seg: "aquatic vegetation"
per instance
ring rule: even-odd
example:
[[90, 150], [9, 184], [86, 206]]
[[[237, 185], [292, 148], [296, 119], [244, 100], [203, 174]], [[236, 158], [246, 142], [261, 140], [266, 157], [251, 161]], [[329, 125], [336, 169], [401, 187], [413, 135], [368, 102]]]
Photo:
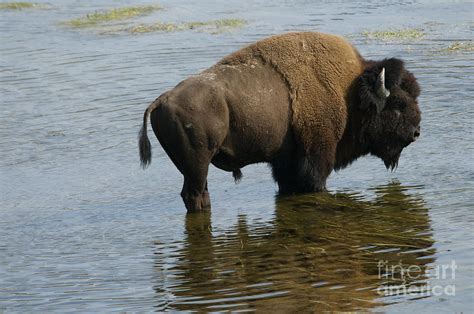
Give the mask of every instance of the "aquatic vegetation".
[[457, 51], [466, 52], [470, 52], [474, 51], [474, 45], [472, 41], [462, 42], [458, 42], [458, 41], [453, 43], [444, 50], [447, 52], [453, 52]]
[[361, 34], [371, 39], [384, 40], [384, 41], [397, 40], [410, 40], [422, 38], [426, 34], [422, 30], [413, 28], [409, 29], [392, 30], [378, 31], [365, 31]]
[[194, 29], [200, 29], [204, 31], [208, 31], [213, 34], [217, 34], [225, 32], [233, 29], [240, 28], [247, 24], [246, 20], [238, 19], [222, 19], [220, 20], [209, 21], [201, 22], [191, 22], [185, 23], [185, 28], [193, 30]]
[[465, 41], [454, 41], [448, 46], [443, 47], [439, 47], [429, 50], [428, 53], [430, 55], [448, 55], [458, 53], [470, 53], [474, 52], [474, 45], [473, 41], [469, 40]]
[[201, 22], [191, 22], [185, 23], [186, 28], [191, 29], [192, 29], [211, 26], [209, 27], [223, 28], [227, 27], [232, 28], [236, 28], [244, 26], [247, 22], [245, 20], [237, 19], [222, 19], [220, 20], [209, 21]]
[[27, 8], [32, 8], [38, 5], [36, 3], [24, 2], [7, 2], [5, 3], [0, 3], [0, 9], [2, 10], [6, 9], [9, 10], [19, 10]]
[[141, 6], [125, 7], [113, 9], [106, 11], [102, 11], [90, 13], [83, 17], [72, 19], [65, 22], [65, 24], [74, 27], [86, 27], [95, 26], [99, 24], [104, 23], [129, 19], [134, 17], [147, 15], [163, 8], [157, 5], [149, 5], [147, 6]]
[[220, 19], [222, 20], [186, 22], [178, 24], [174, 23], [161, 23], [161, 22], [149, 24], [141, 24], [130, 27], [124, 30], [133, 33], [138, 33], [161, 32], [170, 32], [192, 30], [200, 29], [203, 30], [209, 30], [213, 33], [220, 33], [226, 30], [237, 28], [244, 26], [247, 22], [245, 20], [237, 19]]
[[181, 30], [180, 25], [172, 23], [163, 23], [157, 22], [159, 23], [147, 24], [140, 24], [126, 29], [126, 31], [130, 32], [131, 33], [139, 33], [160, 32], [169, 32]]

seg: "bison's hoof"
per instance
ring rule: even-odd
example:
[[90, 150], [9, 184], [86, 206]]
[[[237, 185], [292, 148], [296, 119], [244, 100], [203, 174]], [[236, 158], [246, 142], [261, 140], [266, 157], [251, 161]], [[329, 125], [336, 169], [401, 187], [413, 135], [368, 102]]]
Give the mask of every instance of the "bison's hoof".
[[200, 196], [194, 197], [183, 197], [188, 212], [194, 212], [209, 211], [211, 207], [210, 198], [209, 194], [207, 191], [203, 192]]

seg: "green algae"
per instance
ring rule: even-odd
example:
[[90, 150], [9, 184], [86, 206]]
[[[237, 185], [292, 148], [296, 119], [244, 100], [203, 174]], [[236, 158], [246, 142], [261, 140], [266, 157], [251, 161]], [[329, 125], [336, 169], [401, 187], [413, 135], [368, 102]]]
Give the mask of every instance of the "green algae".
[[83, 17], [73, 19], [63, 22], [69, 26], [79, 28], [95, 26], [101, 24], [111, 22], [124, 20], [140, 16], [148, 15], [154, 12], [163, 9], [157, 5], [149, 5], [147, 6], [137, 6], [117, 8], [106, 11], [102, 11], [90, 13]]
[[7, 2], [5, 3], [0, 3], [0, 10], [19, 10], [31, 8], [35, 7], [38, 5], [36, 3], [24, 2]]
[[456, 41], [443, 50], [445, 52], [473, 52], [474, 50], [474, 45], [472, 41], [466, 41], [464, 42]]
[[172, 23], [165, 23], [157, 22], [159, 23], [147, 24], [140, 24], [127, 28], [126, 31], [127, 31], [134, 34], [144, 33], [157, 32], [170, 32], [177, 31], [181, 30], [181, 29], [180, 25]]
[[393, 30], [377, 31], [365, 31], [361, 33], [368, 38], [386, 41], [403, 40], [410, 40], [419, 39], [425, 36], [425, 34], [422, 30], [414, 28], [410, 28], [406, 29]]
[[237, 19], [220, 19], [222, 20], [204, 21], [197, 21], [181, 23], [164, 23], [160, 22], [148, 24], [139, 24], [125, 29], [124, 31], [129, 32], [135, 34], [141, 33], [162, 32], [171, 32], [191, 30], [209, 30], [215, 33], [220, 33], [227, 30], [243, 27], [247, 23], [245, 20]]

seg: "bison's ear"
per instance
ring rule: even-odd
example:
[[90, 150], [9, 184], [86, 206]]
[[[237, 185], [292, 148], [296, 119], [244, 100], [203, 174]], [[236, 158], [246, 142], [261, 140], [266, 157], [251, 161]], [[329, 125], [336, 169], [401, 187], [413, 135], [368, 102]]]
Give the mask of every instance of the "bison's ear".
[[406, 71], [403, 77], [400, 87], [404, 90], [408, 92], [412, 97], [416, 99], [420, 94], [420, 87], [414, 75], [410, 72]]
[[359, 86], [360, 106], [364, 111], [374, 106], [378, 114], [381, 112], [385, 106], [386, 100], [390, 95], [390, 91], [386, 88], [385, 79], [385, 68], [383, 67], [379, 70], [373, 68], [366, 70], [359, 78]]

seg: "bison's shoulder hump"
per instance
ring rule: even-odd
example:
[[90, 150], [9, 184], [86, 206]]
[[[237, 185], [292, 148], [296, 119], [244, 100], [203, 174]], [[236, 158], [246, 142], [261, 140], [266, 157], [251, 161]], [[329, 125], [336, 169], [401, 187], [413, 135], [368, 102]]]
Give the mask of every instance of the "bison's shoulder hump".
[[264, 39], [248, 46], [224, 58], [220, 63], [227, 64], [251, 63], [257, 58], [270, 65], [281, 75], [288, 86], [290, 94], [293, 116], [292, 120], [293, 128], [300, 137], [305, 149], [309, 150], [320, 145], [326, 135], [337, 138], [341, 138], [344, 127], [347, 111], [345, 100], [349, 89], [354, 80], [359, 76], [363, 68], [363, 64], [359, 54], [345, 39], [339, 36], [313, 32], [294, 32], [275, 36]]

